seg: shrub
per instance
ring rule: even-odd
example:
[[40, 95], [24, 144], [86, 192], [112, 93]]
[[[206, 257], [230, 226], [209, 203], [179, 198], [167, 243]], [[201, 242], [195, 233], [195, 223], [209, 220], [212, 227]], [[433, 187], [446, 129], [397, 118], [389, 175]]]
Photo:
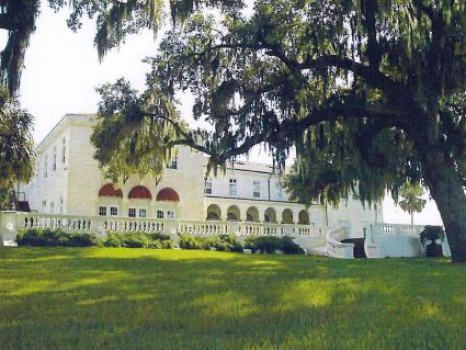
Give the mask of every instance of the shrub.
[[125, 234], [121, 236], [121, 245], [122, 247], [133, 248], [147, 248], [149, 245], [149, 238], [147, 234], [141, 233], [135, 233], [133, 234]]
[[434, 245], [436, 244], [436, 240], [440, 240], [443, 242], [445, 236], [445, 232], [441, 226], [430, 226], [428, 225], [424, 227], [423, 231], [420, 232], [420, 239], [422, 244], [425, 245], [426, 241], [429, 240], [433, 243], [430, 244]]
[[264, 236], [260, 237], [247, 237], [245, 244], [245, 248], [254, 250], [258, 250], [262, 253], [273, 253], [278, 250], [282, 250], [284, 254], [303, 254], [304, 250], [299, 247], [298, 245], [293, 242], [293, 238], [286, 236], [282, 237], [270, 236]]
[[74, 233], [69, 235], [67, 245], [65, 246], [74, 247], [86, 247], [99, 246], [97, 247], [103, 246], [103, 245], [102, 241], [95, 236], [90, 234], [85, 234]]
[[167, 241], [171, 239], [169, 234], [159, 233], [150, 233], [152, 234], [148, 234], [151, 240], [154, 240]]
[[203, 237], [187, 235], [183, 235], [180, 237], [179, 244], [180, 248], [185, 249], [201, 249], [208, 250], [214, 248], [219, 251], [228, 251], [243, 252], [243, 246], [233, 236], [223, 235], [217, 236]]
[[188, 249], [195, 250], [203, 249], [203, 242], [200, 241], [199, 237], [196, 237], [188, 235], [181, 235], [179, 242], [179, 244], [180, 248], [184, 249]]
[[110, 234], [104, 242], [104, 246], [107, 247], [112, 247], [117, 248], [121, 247], [121, 243], [120, 236], [115, 234]]
[[60, 229], [52, 230], [48, 228], [43, 229], [31, 228], [18, 233], [17, 240], [18, 245], [23, 246], [33, 246], [48, 247], [52, 246], [57, 247], [57, 246], [72, 247], [81, 247], [102, 246], [102, 242], [96, 236], [89, 234], [83, 234], [75, 233], [69, 234], [62, 231]]
[[291, 237], [285, 236], [281, 238], [282, 247], [281, 248], [284, 254], [304, 254], [304, 251], [300, 246], [293, 242], [293, 238]]

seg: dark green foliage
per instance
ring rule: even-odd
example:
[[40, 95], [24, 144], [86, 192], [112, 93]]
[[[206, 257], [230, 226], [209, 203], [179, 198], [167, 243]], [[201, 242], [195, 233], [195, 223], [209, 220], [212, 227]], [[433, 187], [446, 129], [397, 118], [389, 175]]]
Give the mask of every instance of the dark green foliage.
[[304, 254], [304, 251], [300, 246], [293, 242], [293, 238], [285, 236], [281, 238], [282, 242], [282, 246], [281, 248], [284, 254]]
[[58, 229], [54, 230], [48, 229], [27, 229], [18, 233], [17, 238], [17, 242], [19, 246], [35, 246], [48, 247], [52, 246], [75, 247], [110, 247], [145, 248], [168, 249], [173, 248], [173, 242], [169, 237], [157, 234], [138, 233], [126, 234], [111, 234], [105, 239], [98, 239], [95, 235], [84, 233], [74, 233], [68, 234]]
[[202, 237], [198, 237], [189, 235], [182, 235], [179, 240], [179, 244], [180, 248], [185, 249], [196, 250], [203, 249], [207, 249], [210, 247], [206, 244], [206, 240]]
[[208, 250], [214, 248], [219, 251], [227, 251], [242, 252], [243, 248], [241, 244], [232, 236], [224, 235], [205, 237], [187, 235], [183, 235], [180, 237], [179, 244], [180, 248], [185, 249], [201, 249]]
[[147, 248], [149, 244], [149, 238], [147, 234], [141, 233], [135, 233], [133, 234], [125, 234], [120, 236], [121, 244], [122, 247], [133, 248]]
[[104, 242], [104, 246], [106, 247], [110, 247], [117, 248], [121, 247], [121, 241], [118, 234], [110, 234]]
[[73, 233], [69, 235], [67, 245], [64, 246], [75, 247], [101, 247], [103, 246], [103, 242], [94, 235], [83, 233], [85, 234], [77, 233]]
[[262, 253], [273, 253], [277, 251], [281, 251], [285, 254], [304, 254], [303, 249], [293, 242], [293, 238], [285, 236], [284, 237], [266, 236], [260, 237], [249, 237], [246, 239], [245, 246], [246, 249], [258, 250]]
[[11, 200], [10, 195], [14, 187], [14, 182], [27, 182], [32, 175], [34, 158], [33, 145], [33, 141], [31, 133], [32, 120], [32, 116], [20, 108], [18, 100], [10, 97], [6, 89], [0, 84], [0, 209], [10, 209]]
[[432, 242], [431, 245], [435, 245], [436, 244], [436, 240], [440, 240], [443, 242], [445, 237], [445, 233], [442, 227], [440, 226], [425, 226], [424, 230], [420, 233], [420, 239], [422, 244], [425, 245], [426, 241], [429, 240]]
[[58, 247], [56, 246], [73, 247], [90, 247], [94, 246], [99, 247], [103, 245], [102, 241], [93, 235], [76, 233], [68, 234], [60, 230], [42, 229], [28, 229], [18, 233], [17, 240], [18, 245], [23, 246]]

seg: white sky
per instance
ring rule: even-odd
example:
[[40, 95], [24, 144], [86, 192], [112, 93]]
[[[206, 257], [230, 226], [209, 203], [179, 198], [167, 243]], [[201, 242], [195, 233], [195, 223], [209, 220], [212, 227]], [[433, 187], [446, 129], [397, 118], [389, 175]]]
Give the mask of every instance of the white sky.
[[[35, 116], [34, 140], [39, 143], [66, 113], [96, 113], [99, 96], [95, 91], [96, 87], [106, 82], [112, 82], [123, 76], [132, 83], [134, 88], [144, 89], [145, 75], [150, 67], [140, 61], [145, 57], [153, 55], [156, 51], [156, 45], [152, 32], [146, 31], [140, 34], [131, 36], [124, 45], [109, 52], [102, 63], [98, 62], [97, 52], [93, 44], [95, 21], [85, 21], [82, 29], [74, 34], [66, 25], [67, 15], [65, 11], [56, 14], [44, 5], [36, 24], [36, 31], [33, 35], [27, 50], [21, 84], [20, 99], [23, 107]], [[391, 223], [410, 223], [410, 216], [394, 205], [390, 197], [384, 200], [384, 221]], [[428, 200], [428, 204], [422, 213], [415, 215], [415, 224], [441, 224], [440, 216], [433, 201]], [[252, 155], [251, 160], [260, 161], [266, 158], [263, 151], [261, 154]], [[190, 107], [182, 109], [188, 117]], [[0, 39], [3, 46], [6, 38], [4, 34]]]

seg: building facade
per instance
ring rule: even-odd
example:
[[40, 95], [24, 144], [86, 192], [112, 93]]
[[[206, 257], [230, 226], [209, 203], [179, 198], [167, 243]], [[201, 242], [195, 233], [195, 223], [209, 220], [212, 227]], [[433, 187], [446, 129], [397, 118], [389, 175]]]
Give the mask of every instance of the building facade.
[[41, 213], [94, 216], [155, 218], [160, 219], [179, 219], [195, 221], [215, 220], [220, 221], [230, 221], [331, 226], [346, 226], [353, 237], [361, 237], [365, 226], [383, 222], [382, 211], [365, 208], [355, 198], [344, 201], [336, 208], [317, 203], [307, 207], [291, 201], [282, 186], [280, 176], [270, 166], [246, 162], [236, 162], [222, 174], [206, 176], [206, 164], [208, 160], [203, 154], [184, 147], [178, 148], [176, 157], [168, 164], [160, 181], [150, 177], [131, 176], [126, 182], [116, 185], [104, 177], [93, 155], [95, 150], [90, 141], [95, 121], [95, 116], [69, 114], [62, 119], [38, 146], [36, 150], [37, 157], [35, 174], [30, 183], [21, 187], [32, 210]]

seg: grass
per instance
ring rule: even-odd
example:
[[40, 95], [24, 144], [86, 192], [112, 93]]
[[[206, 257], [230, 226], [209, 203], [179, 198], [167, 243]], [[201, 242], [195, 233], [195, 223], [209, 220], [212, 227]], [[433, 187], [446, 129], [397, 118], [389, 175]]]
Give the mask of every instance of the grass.
[[372, 349], [465, 349], [465, 303], [466, 265], [451, 265], [447, 260], [396, 259], [343, 261], [299, 256], [249, 255], [217, 252], [102, 248], [0, 248], [0, 349]]

